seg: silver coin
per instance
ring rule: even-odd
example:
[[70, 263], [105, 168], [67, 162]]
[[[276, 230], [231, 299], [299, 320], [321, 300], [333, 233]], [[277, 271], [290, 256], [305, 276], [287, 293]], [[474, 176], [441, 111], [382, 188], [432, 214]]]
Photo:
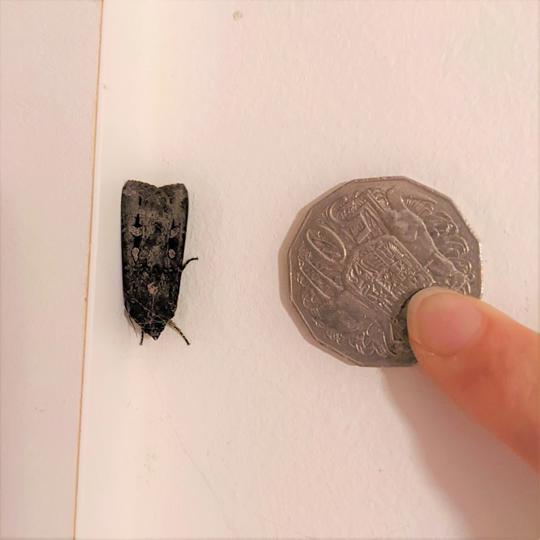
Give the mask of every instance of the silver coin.
[[342, 185], [311, 206], [289, 250], [289, 263], [291, 299], [314, 338], [321, 344], [356, 364], [364, 366], [398, 366], [414, 364], [415, 359], [407, 338], [405, 311], [408, 300], [418, 290], [435, 285], [454, 289], [462, 293], [479, 297], [481, 292], [481, 275], [479, 243], [453, 203], [448, 197], [405, 177], [384, 177], [350, 181]]

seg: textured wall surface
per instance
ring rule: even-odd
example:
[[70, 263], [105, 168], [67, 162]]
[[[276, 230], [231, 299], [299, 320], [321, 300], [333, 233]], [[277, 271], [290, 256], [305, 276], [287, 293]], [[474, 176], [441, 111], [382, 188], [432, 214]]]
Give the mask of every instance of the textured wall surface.
[[0, 411], [0, 537], [5, 538], [66, 538], [72, 536], [75, 498], [76, 458], [81, 378], [93, 155], [95, 100], [98, 57], [100, 3], [94, 2], [22, 1], [1, 1], [0, 6], [0, 150], [1, 154], [0, 265], [1, 384]]
[[[104, 5], [92, 251], [76, 534], [79, 539], [282, 537], [403, 538], [536, 538], [540, 535], [538, 478], [516, 457], [465, 417], [416, 368], [384, 369], [350, 367], [314, 346], [287, 300], [286, 251], [308, 203], [340, 182], [359, 177], [405, 174], [452, 197], [482, 242], [484, 299], [538, 330], [538, 133], [538, 4], [533, 2], [142, 2], [107, 0]], [[1, 250], [1, 456], [0, 534], [1, 538], [71, 538], [74, 517], [78, 423], [92, 167], [93, 124], [99, 39], [99, 4], [92, 2], [1, 2]], [[162, 184], [183, 180], [190, 191], [191, 212], [185, 256], [200, 256], [184, 273], [176, 322], [193, 342], [189, 348], [172, 329], [142, 347], [123, 314], [119, 235], [121, 185], [130, 177]]]
[[[300, 2], [105, 3], [90, 320], [84, 396], [78, 535], [82, 538], [209, 537], [333, 537], [482, 538], [534, 537], [539, 534], [537, 479], [523, 463], [455, 409], [416, 369], [362, 369], [345, 365], [314, 346], [299, 329], [287, 299], [285, 252], [305, 205], [338, 183], [352, 178], [398, 174], [410, 176], [451, 196], [470, 222], [483, 244], [485, 298], [531, 327], [538, 325], [538, 213], [538, 22], [536, 2]], [[176, 321], [193, 343], [189, 349], [172, 330], [142, 347], [123, 315], [120, 266], [119, 209], [121, 186], [130, 177], [162, 184], [182, 180], [190, 190], [191, 210], [186, 255], [201, 257], [184, 274]]]

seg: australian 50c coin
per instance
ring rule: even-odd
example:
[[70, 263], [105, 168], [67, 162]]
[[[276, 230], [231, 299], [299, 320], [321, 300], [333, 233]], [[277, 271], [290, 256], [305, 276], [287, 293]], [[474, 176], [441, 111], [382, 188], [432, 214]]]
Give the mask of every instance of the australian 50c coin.
[[292, 301], [314, 338], [321, 344], [356, 364], [364, 366], [399, 366], [413, 364], [415, 360], [407, 338], [405, 311], [407, 302], [416, 291], [433, 286], [451, 288], [464, 294], [481, 296], [481, 279], [479, 243], [453, 203], [448, 197], [405, 177], [386, 177], [351, 181], [343, 184], [311, 206], [289, 249], [290, 292]]

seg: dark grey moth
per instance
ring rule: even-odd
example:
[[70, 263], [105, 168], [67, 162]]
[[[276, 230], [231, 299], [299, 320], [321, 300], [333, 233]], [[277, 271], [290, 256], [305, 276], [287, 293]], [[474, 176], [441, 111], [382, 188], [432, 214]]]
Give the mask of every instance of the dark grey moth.
[[176, 310], [182, 272], [195, 257], [183, 262], [188, 213], [188, 194], [184, 184], [172, 184], [160, 188], [144, 182], [130, 180], [125, 183], [122, 191], [121, 208], [121, 234], [124, 303], [129, 319], [141, 328], [141, 345], [146, 333], [156, 340], [167, 325], [175, 329], [189, 345], [189, 341], [172, 320]]

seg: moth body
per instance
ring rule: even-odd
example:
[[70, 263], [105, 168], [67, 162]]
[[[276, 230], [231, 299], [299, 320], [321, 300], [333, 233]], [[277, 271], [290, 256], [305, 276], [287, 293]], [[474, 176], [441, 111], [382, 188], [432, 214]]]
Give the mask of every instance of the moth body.
[[161, 187], [134, 180], [128, 180], [122, 189], [121, 210], [121, 231], [124, 304], [128, 315], [141, 329], [141, 343], [145, 333], [156, 340], [175, 314], [180, 286], [182, 271], [185, 266], [183, 262], [188, 212], [188, 194], [184, 184], [173, 184]]

